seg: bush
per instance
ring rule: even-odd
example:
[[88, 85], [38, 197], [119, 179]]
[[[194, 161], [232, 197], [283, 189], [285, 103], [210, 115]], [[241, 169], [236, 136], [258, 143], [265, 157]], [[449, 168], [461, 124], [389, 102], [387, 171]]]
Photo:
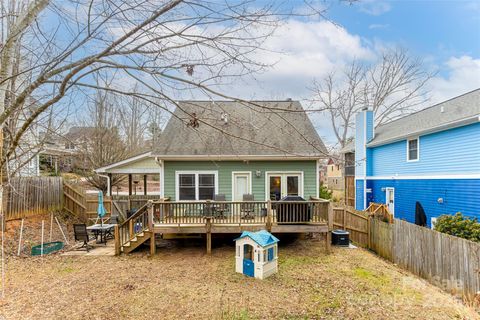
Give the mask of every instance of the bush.
[[476, 242], [480, 242], [480, 224], [476, 218], [471, 219], [461, 216], [463, 215], [459, 212], [454, 215], [442, 215], [438, 217], [435, 226], [435, 230], [441, 232], [451, 235], [459, 237]]
[[325, 186], [321, 185], [320, 188], [320, 192], [319, 197], [323, 199], [327, 199], [328, 200], [332, 198], [332, 191], [330, 190]]

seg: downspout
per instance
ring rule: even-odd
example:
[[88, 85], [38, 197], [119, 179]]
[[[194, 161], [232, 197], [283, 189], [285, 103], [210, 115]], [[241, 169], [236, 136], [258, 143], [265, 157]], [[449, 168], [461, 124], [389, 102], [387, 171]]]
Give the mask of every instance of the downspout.
[[155, 157], [155, 161], [160, 168], [160, 198], [164, 198], [165, 197], [164, 190], [164, 161], [158, 157]]

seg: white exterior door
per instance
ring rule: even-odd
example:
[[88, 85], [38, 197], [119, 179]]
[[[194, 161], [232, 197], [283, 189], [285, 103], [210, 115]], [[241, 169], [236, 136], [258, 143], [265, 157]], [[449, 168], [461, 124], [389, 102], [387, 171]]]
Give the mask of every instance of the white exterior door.
[[395, 194], [395, 192], [394, 188], [386, 188], [386, 204], [391, 214], [394, 215]]
[[250, 194], [251, 192], [251, 174], [249, 173], [233, 173], [233, 178], [232, 199], [234, 201], [242, 201], [243, 199], [243, 195], [246, 194]]

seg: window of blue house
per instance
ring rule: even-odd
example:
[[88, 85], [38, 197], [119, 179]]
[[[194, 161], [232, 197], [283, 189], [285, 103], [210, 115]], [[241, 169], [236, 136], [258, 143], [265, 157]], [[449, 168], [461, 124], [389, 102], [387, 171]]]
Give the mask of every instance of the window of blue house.
[[411, 139], [407, 140], [407, 161], [418, 161], [419, 159], [419, 139], [417, 138], [413, 139]]
[[268, 261], [272, 261], [274, 258], [274, 247], [272, 247], [268, 249]]

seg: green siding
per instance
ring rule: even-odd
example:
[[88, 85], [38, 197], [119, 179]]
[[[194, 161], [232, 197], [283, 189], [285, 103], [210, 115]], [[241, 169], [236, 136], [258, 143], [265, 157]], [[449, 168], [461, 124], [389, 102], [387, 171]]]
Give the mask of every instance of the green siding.
[[[176, 199], [175, 180], [175, 171], [194, 170], [214, 170], [218, 171], [218, 178], [219, 188], [218, 193], [226, 195], [227, 200], [231, 201], [232, 195], [232, 171], [252, 171], [252, 191], [256, 200], [265, 200], [265, 171], [303, 171], [304, 179], [304, 196], [307, 200], [311, 196], [318, 196], [316, 193], [316, 161], [312, 160], [309, 161], [248, 161], [250, 162], [237, 161], [165, 161], [164, 166], [164, 180], [165, 196], [174, 200]], [[257, 169], [261, 171], [261, 176], [257, 178], [256, 173]]]

